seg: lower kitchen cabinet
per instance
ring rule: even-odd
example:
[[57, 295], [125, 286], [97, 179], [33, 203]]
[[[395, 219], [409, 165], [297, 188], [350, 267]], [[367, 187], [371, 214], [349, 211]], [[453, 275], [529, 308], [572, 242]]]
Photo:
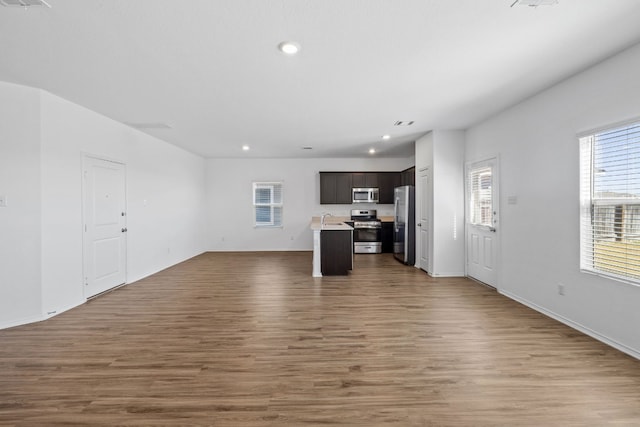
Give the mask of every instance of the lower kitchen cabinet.
[[393, 253], [393, 232], [394, 222], [382, 222], [381, 236], [382, 244], [382, 253]]
[[352, 270], [353, 253], [352, 230], [322, 230], [320, 233], [321, 269], [322, 275], [348, 275], [349, 270]]

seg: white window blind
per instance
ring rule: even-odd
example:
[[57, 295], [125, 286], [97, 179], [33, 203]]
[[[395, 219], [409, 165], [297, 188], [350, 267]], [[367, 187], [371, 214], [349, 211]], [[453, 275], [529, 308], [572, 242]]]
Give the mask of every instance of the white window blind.
[[254, 223], [255, 227], [282, 227], [283, 198], [283, 187], [282, 182], [253, 182]]
[[470, 212], [470, 216], [469, 220], [471, 224], [476, 225], [492, 227], [493, 223], [492, 185], [492, 168], [489, 166], [475, 168], [470, 170], [468, 174], [469, 183], [468, 187], [470, 192], [469, 198]]
[[581, 204], [581, 269], [619, 279], [640, 283], [640, 122], [587, 136], [580, 138], [580, 182]]

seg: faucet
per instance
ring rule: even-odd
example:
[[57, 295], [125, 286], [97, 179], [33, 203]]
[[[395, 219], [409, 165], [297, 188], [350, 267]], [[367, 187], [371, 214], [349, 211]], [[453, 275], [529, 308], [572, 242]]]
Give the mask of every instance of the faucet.
[[321, 226], [324, 226], [326, 217], [331, 216], [333, 215], [330, 213], [326, 213], [321, 216]]

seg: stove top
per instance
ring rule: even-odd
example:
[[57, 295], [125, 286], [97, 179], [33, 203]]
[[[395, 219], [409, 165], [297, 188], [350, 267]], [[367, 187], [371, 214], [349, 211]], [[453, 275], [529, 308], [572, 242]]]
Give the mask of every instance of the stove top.
[[377, 217], [377, 211], [372, 209], [370, 210], [351, 210], [351, 218], [354, 223], [353, 228], [381, 228], [381, 221]]
[[351, 219], [354, 221], [379, 221], [377, 218], [377, 210], [373, 209], [365, 210], [357, 210], [353, 209], [355, 210], [351, 210]]

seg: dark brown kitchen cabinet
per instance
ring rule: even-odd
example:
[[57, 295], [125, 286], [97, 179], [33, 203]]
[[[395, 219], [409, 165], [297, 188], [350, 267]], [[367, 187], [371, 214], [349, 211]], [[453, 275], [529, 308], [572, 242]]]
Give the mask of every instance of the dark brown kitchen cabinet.
[[379, 192], [379, 204], [394, 204], [394, 189], [401, 185], [401, 177], [399, 172], [378, 172]]
[[379, 189], [379, 204], [394, 204], [394, 189], [401, 185], [415, 185], [413, 167], [402, 172], [320, 172], [320, 204], [352, 204], [352, 188], [369, 188], [373, 187]]
[[352, 186], [355, 188], [376, 188], [380, 186], [379, 181], [379, 173], [375, 172], [352, 172]]
[[394, 222], [382, 222], [381, 227], [382, 253], [393, 253], [393, 232]]
[[321, 266], [321, 271], [323, 276], [334, 275], [347, 275], [353, 267], [352, 263], [353, 259], [353, 247], [352, 230], [322, 230], [320, 234]]
[[352, 174], [349, 172], [320, 172], [320, 204], [352, 204]]
[[401, 184], [399, 185], [411, 185], [415, 186], [415, 167], [411, 167], [401, 172]]

